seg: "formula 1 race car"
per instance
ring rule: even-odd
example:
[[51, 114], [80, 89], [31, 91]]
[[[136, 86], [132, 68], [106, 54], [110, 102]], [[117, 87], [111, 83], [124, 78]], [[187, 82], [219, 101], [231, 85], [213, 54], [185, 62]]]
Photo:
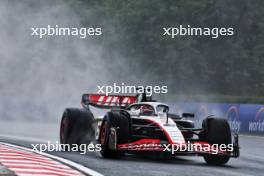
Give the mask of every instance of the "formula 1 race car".
[[[216, 118], [212, 116], [206, 117], [203, 121], [202, 128], [194, 128], [194, 122], [188, 119], [195, 117], [192, 113], [183, 113], [182, 116], [169, 113], [169, 108], [166, 104], [154, 101], [144, 93], [135, 96], [117, 95], [85, 94], [82, 97], [82, 109], [68, 108], [64, 111], [61, 122], [60, 133], [60, 140], [62, 144], [89, 144], [94, 138], [101, 146], [101, 155], [106, 158], [113, 157], [120, 157], [126, 153], [160, 155], [158, 156], [171, 157], [181, 155], [196, 155], [203, 156], [206, 162], [209, 164], [219, 165], [227, 163], [230, 157], [238, 157], [239, 153], [238, 134], [233, 135], [233, 141], [230, 128], [228, 122], [222, 118]], [[111, 109], [103, 116], [95, 117], [91, 111], [89, 106], [105, 109]]]

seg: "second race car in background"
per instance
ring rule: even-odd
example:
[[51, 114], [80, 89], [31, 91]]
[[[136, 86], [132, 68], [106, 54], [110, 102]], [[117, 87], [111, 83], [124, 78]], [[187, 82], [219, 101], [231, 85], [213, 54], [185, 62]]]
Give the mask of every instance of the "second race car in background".
[[[181, 116], [169, 113], [169, 106], [163, 103], [153, 101], [152, 97], [148, 97], [143, 93], [135, 96], [119, 95], [85, 94], [82, 97], [82, 102], [83, 108], [68, 108], [64, 111], [61, 122], [60, 133], [60, 140], [62, 144], [89, 144], [95, 138], [98, 143], [102, 145], [101, 154], [104, 157], [119, 157], [127, 153], [140, 154], [160, 154], [165, 157], [170, 157], [178, 155], [194, 155], [203, 156], [205, 160], [208, 164], [212, 164], [219, 165], [227, 163], [230, 157], [239, 157], [239, 151], [238, 136], [235, 134], [232, 141], [232, 134], [228, 122], [224, 119], [211, 116], [205, 118], [202, 124], [202, 128], [194, 128], [194, 122], [188, 119], [195, 114], [185, 113]], [[94, 117], [89, 106], [105, 109], [111, 109], [103, 116]], [[214, 146], [215, 144], [228, 146], [232, 144], [232, 150], [228, 151]], [[200, 147], [193, 150], [180, 150], [190, 144]], [[210, 146], [208, 151], [204, 146]]]

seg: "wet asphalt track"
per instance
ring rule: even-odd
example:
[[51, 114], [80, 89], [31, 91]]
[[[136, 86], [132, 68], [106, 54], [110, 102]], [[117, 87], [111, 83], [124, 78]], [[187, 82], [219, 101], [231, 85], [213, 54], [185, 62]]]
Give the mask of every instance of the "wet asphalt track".
[[[240, 158], [230, 160], [226, 166], [210, 166], [206, 165], [202, 157], [192, 157], [188, 156], [184, 157], [178, 157], [174, 159], [163, 161], [165, 160], [158, 160], [147, 158], [141, 158], [133, 156], [125, 157], [121, 159], [102, 159], [98, 153], [93, 152], [83, 155], [78, 153], [56, 152], [50, 152], [50, 154], [57, 155], [81, 164], [107, 176], [122, 176], [126, 175], [153, 176], [168, 176], [172, 175], [187, 176], [192, 176], [196, 175], [209, 176], [213, 175], [216, 176], [264, 176], [264, 137], [258, 137], [240, 136], [241, 154]], [[36, 133], [34, 137], [22, 135], [24, 136], [19, 139], [19, 137], [9, 137], [0, 136], [0, 142], [6, 142], [23, 146], [29, 146], [33, 143], [41, 143], [33, 140], [37, 137]], [[44, 133], [42, 135], [38, 134], [41, 141], [45, 141], [44, 136], [48, 134]]]

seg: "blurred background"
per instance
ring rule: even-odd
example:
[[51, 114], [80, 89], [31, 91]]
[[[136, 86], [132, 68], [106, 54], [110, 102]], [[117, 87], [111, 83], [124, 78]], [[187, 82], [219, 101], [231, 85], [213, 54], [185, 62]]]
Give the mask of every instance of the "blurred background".
[[[14, 1], [2, 0], [0, 6], [0, 120], [21, 120], [25, 119], [51, 121], [59, 121], [64, 108], [69, 106], [80, 107], [81, 93], [98, 91], [96, 85], [105, 85], [123, 82], [127, 85], [168, 85], [168, 94], [155, 96], [160, 100], [168, 102], [214, 102], [237, 103], [264, 103], [264, 1], [260, 0], [253, 1], [247, 0], [198, 0], [169, 0], [165, 1], [159, 0], [148, 1], [144, 0], [50, 0], [45, 1], [35, 0], [18, 0]], [[58, 25], [62, 27], [101, 27], [103, 32], [101, 36], [82, 39], [75, 37], [50, 36], [42, 39], [31, 35], [31, 27], [47, 27], [47, 25]], [[190, 25], [194, 27], [219, 27], [234, 28], [234, 36], [219, 36], [216, 40], [206, 36], [179, 36], [174, 39], [163, 37], [163, 27], [176, 27], [180, 25]]]

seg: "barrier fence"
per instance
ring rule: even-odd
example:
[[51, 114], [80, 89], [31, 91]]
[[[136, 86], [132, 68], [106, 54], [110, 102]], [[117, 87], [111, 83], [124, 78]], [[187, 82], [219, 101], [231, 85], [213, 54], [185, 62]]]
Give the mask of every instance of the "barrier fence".
[[197, 126], [201, 128], [202, 120], [209, 115], [214, 115], [218, 117], [227, 119], [231, 127], [232, 131], [245, 134], [253, 134], [264, 135], [264, 104], [233, 104], [211, 103], [168, 103], [170, 107], [170, 111], [177, 114], [181, 114], [184, 112], [189, 112], [195, 114], [194, 120]]

